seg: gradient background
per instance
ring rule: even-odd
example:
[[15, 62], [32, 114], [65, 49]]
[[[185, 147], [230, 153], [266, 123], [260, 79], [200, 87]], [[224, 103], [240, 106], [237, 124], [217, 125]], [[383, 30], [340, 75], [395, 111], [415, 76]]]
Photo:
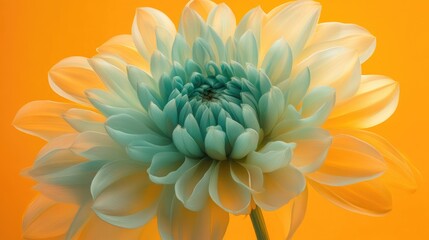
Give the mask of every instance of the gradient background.
[[[186, 0], [169, 1], [165, 0], [77, 0], [71, 1], [61, 0], [0, 0], [0, 120], [1, 126], [0, 185], [0, 239], [10, 240], [20, 239], [21, 231], [20, 224], [25, 209], [37, 192], [31, 189], [33, 182], [20, 176], [20, 171], [31, 164], [37, 152], [45, 144], [42, 140], [21, 133], [10, 126], [15, 114], [20, 107], [29, 101], [41, 99], [63, 100], [51, 91], [48, 85], [47, 74], [49, 68], [62, 58], [75, 55], [90, 57], [94, 54], [96, 48], [112, 36], [130, 33], [135, 10], [138, 6], [150, 6], [163, 10], [176, 24]], [[429, 61], [429, 16], [427, 12], [429, 2], [422, 0], [411, 1], [363, 0], [346, 1], [342, 0], [320, 0], [323, 7], [321, 21], [335, 21], [356, 23], [366, 28], [377, 37], [377, 48], [375, 54], [363, 67], [363, 73], [368, 74], [378, 73], [390, 76], [400, 82], [401, 94], [399, 106], [395, 114], [382, 125], [371, 130], [384, 136], [411, 158], [422, 174], [421, 186], [415, 194], [409, 194], [399, 191], [394, 191], [394, 210], [385, 217], [377, 218], [363, 216], [338, 208], [321, 197], [315, 191], [310, 191], [309, 209], [302, 226], [298, 231], [295, 239], [429, 239], [429, 162], [427, 157], [429, 129], [428, 113], [429, 109], [429, 79], [428, 75]], [[267, 12], [285, 0], [254, 0], [240, 1], [224, 0], [235, 12], [238, 20], [250, 8], [259, 5]], [[243, 239], [252, 232], [241, 235]]]

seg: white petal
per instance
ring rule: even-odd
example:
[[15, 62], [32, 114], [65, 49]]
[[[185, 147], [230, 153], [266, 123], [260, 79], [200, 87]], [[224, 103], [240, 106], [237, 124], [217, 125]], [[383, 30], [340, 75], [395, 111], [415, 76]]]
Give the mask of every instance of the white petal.
[[236, 25], [236, 21], [235, 16], [231, 9], [224, 3], [222, 3], [213, 8], [208, 17], [207, 22], [218, 34], [224, 42], [230, 37], [234, 34], [235, 29]]
[[356, 94], [351, 98], [335, 107], [328, 120], [325, 126], [340, 128], [368, 128], [380, 124], [389, 118], [394, 112], [398, 104], [399, 96], [399, 87], [398, 83], [384, 76], [372, 75], [363, 75], [362, 78], [361, 84]]
[[190, 8], [200, 15], [203, 19], [207, 19], [208, 16], [212, 9], [216, 7], [218, 5], [210, 0], [192, 0], [188, 2], [186, 6]]
[[320, 4], [312, 1], [297, 1], [289, 4], [286, 4], [276, 9], [269, 13], [266, 23], [263, 25], [261, 39], [262, 37], [262, 42], [261, 46], [263, 57], [272, 44], [278, 39], [283, 38], [288, 42], [292, 50], [293, 55], [299, 55], [307, 40], [311, 35], [315, 28], [320, 14]]
[[132, 28], [132, 36], [135, 44], [141, 55], [149, 62], [151, 58], [152, 53], [157, 49], [157, 41], [156, 34], [158, 27], [169, 33], [165, 36], [171, 36], [163, 39], [165, 45], [170, 46], [172, 45], [176, 31], [174, 23], [163, 13], [161, 11], [151, 8], [140, 8], [137, 9]]
[[296, 68], [299, 72], [300, 69], [309, 68], [311, 77], [310, 90], [318, 86], [329, 86], [336, 89], [336, 95], [337, 103], [339, 103], [354, 95], [357, 91], [359, 87], [361, 74], [361, 67], [357, 53], [353, 50], [342, 47], [335, 47], [315, 53], [299, 63]]
[[83, 57], [70, 57], [60, 61], [50, 69], [49, 74], [49, 83], [51, 87], [55, 92], [61, 96], [74, 102], [83, 104], [90, 105], [90, 104], [84, 92], [88, 89], [105, 89], [104, 85], [97, 75], [88, 63], [88, 59]]
[[13, 124], [17, 129], [28, 134], [36, 136], [41, 138], [45, 140], [49, 140], [64, 134], [76, 132], [63, 118], [63, 114], [70, 109], [75, 107], [76, 105], [57, 102], [49, 101], [34, 101], [27, 104], [20, 109], [16, 115]]
[[333, 141], [325, 161], [321, 167], [314, 172], [306, 175], [309, 178], [319, 183], [334, 186], [341, 186], [369, 180], [379, 177], [383, 173], [386, 168], [383, 158], [378, 151], [368, 144], [354, 137], [347, 135], [337, 135], [333, 137]]
[[325, 23], [318, 24], [315, 32], [312, 37], [307, 44], [307, 46], [300, 57], [305, 57], [310, 55], [313, 53], [321, 50], [340, 46], [352, 49], [358, 52], [361, 63], [365, 62], [372, 54], [374, 52], [376, 44], [376, 40], [374, 36], [370, 34], [367, 30], [359, 26], [352, 24], [347, 24], [335, 22], [327, 22]]

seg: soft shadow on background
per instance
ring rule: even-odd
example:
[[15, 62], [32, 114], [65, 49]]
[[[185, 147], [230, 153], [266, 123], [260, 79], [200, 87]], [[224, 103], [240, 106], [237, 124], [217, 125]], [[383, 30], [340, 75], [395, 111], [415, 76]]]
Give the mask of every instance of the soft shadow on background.
[[[50, 67], [63, 58], [75, 55], [90, 57], [95, 54], [95, 49], [105, 41], [116, 35], [130, 33], [135, 10], [138, 6], [149, 6], [162, 10], [177, 24], [181, 10], [187, 1], [182, 0], [171, 1], [163, 0], [101, 0], [97, 1], [79, 0], [70, 1], [48, 0], [0, 0], [0, 121], [1, 125], [0, 202], [1, 209], [0, 224], [0, 239], [21, 239], [21, 220], [26, 207], [37, 193], [31, 189], [33, 183], [19, 175], [21, 170], [31, 165], [34, 157], [45, 142], [36, 138], [19, 132], [12, 127], [11, 123], [17, 110], [27, 102], [40, 99], [63, 100], [50, 90], [47, 79], [47, 73]], [[411, 159], [422, 174], [419, 190], [413, 194], [406, 194], [400, 191], [393, 191], [394, 203], [394, 210], [383, 218], [376, 218], [363, 216], [343, 210], [333, 205], [311, 190], [307, 214], [302, 226], [297, 233], [295, 239], [428, 239], [429, 235], [428, 221], [429, 217], [429, 162], [427, 157], [429, 129], [429, 33], [428, 29], [429, 19], [427, 12], [429, 2], [422, 0], [413, 1], [361, 0], [322, 0], [321, 22], [332, 21], [355, 23], [364, 27], [377, 37], [377, 48], [372, 58], [363, 65], [363, 74], [383, 74], [391, 77], [400, 83], [401, 93], [399, 105], [395, 114], [387, 121], [371, 130], [387, 138]], [[273, 0], [256, 0], [240, 1], [224, 0], [240, 19], [246, 11], [260, 4], [266, 12], [285, 1]], [[243, 234], [238, 228], [234, 233], [246, 240], [246, 234], [253, 237], [253, 232]]]

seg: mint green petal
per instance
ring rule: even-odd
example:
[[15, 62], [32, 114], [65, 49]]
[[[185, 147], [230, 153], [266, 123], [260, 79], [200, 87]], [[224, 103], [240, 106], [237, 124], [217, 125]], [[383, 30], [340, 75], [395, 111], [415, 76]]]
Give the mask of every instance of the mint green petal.
[[104, 92], [106, 91], [96, 89], [92, 89], [90, 90], [86, 90], [85, 93], [87, 96], [92, 105], [96, 108], [104, 115], [108, 117], [117, 114], [123, 113], [124, 109], [130, 108], [129, 107], [129, 105], [122, 99], [117, 95], [114, 93]]
[[155, 50], [151, 57], [150, 64], [151, 74], [154, 80], [158, 81], [164, 73], [168, 73], [171, 71], [172, 67], [170, 60], [167, 57], [157, 50]]
[[105, 60], [100, 58], [95, 57], [88, 60], [91, 66], [103, 82], [109, 89], [110, 91], [115, 93], [132, 106], [138, 106], [137, 96], [128, 79], [126, 73], [122, 71], [118, 68]]
[[104, 122], [105, 117], [102, 114], [89, 110], [77, 108], [72, 108], [67, 110], [63, 115], [64, 120], [77, 131], [80, 132], [89, 131], [93, 131], [101, 133], [105, 133]]
[[230, 118], [226, 118], [226, 132], [228, 139], [229, 144], [232, 146], [234, 146], [234, 144], [239, 135], [243, 133], [245, 130], [243, 126]]
[[270, 91], [264, 94], [260, 99], [258, 104], [259, 112], [259, 116], [261, 123], [263, 129], [266, 134], [270, 133], [273, 128], [277, 123], [284, 111], [284, 100], [283, 95], [280, 89], [274, 86]]
[[265, 56], [263, 62], [261, 66], [265, 71], [265, 72], [270, 79], [273, 84], [277, 84], [287, 79], [289, 76], [292, 68], [293, 62], [292, 52], [287, 42], [282, 38], [273, 43], [273, 44]]
[[218, 64], [227, 60], [226, 56], [226, 52], [225, 45], [220, 37], [215, 31], [212, 27], [208, 26], [209, 33], [207, 39], [208, 42], [212, 48], [214, 53], [214, 57], [216, 58], [212, 59], [212, 60]]
[[246, 32], [251, 31], [255, 36], [256, 41], [258, 46], [260, 45], [260, 40], [261, 26], [263, 21], [262, 20], [265, 14], [263, 11], [260, 7], [257, 7], [250, 10], [250, 11], [245, 14], [237, 26], [236, 30], [234, 35], [236, 40], [240, 39]]
[[156, 47], [162, 54], [168, 58], [170, 58], [171, 50], [172, 50], [173, 40], [175, 37], [175, 32], [171, 32], [170, 30], [163, 26], [157, 26], [155, 30], [156, 40]]
[[175, 40], [174, 40], [171, 54], [172, 58], [172, 60], [181, 64], [182, 65], [184, 65], [186, 61], [186, 60], [191, 58], [191, 49], [187, 43], [185, 39], [180, 33], [176, 34]]
[[[291, 79], [290, 78], [289, 84], [286, 85], [285, 97], [287, 98], [286, 102], [294, 106], [298, 106], [307, 92], [310, 82], [311, 77], [310, 76], [310, 72], [308, 68], [305, 68], [305, 69], [298, 73], [296, 77]], [[282, 89], [281, 87], [279, 86]]]
[[230, 157], [234, 159], [239, 159], [243, 158], [248, 154], [253, 151], [256, 150], [258, 143], [259, 139], [259, 135], [254, 129], [248, 128], [241, 134], [240, 134], [236, 140], [231, 153]]
[[127, 155], [122, 146], [118, 145], [110, 136], [104, 133], [91, 132], [87, 131], [79, 134], [70, 148], [74, 153], [90, 160], [110, 160], [110, 161], [127, 159]]
[[254, 129], [255, 131], [259, 132], [260, 128], [260, 126], [257, 115], [256, 111], [253, 108], [246, 104], [243, 104], [242, 107], [242, 113], [245, 125], [245, 127]]
[[320, 126], [325, 122], [332, 110], [335, 104], [335, 89], [327, 86], [324, 86], [315, 88], [308, 94], [304, 97], [302, 105], [301, 113], [306, 126], [312, 127], [316, 127]]
[[225, 143], [226, 139], [226, 135], [224, 131], [222, 131], [220, 126], [216, 127], [212, 126], [207, 128], [207, 133], [205, 139], [205, 151], [207, 155], [216, 160], [226, 160]]
[[142, 84], [147, 87], [152, 91], [149, 92], [153, 92], [153, 90], [157, 89], [157, 81], [154, 80], [148, 73], [141, 69], [135, 66], [129, 65], [127, 65], [127, 71], [128, 79], [132, 87], [137, 91], [138, 89], [139, 84], [143, 83]]
[[206, 65], [207, 63], [213, 59], [214, 59], [214, 54], [212, 49], [205, 39], [198, 37], [194, 43], [192, 47], [192, 52], [193, 60], [202, 67]]
[[293, 151], [295, 144], [293, 143], [287, 143], [280, 141], [273, 141], [275, 142], [270, 142], [257, 152], [255, 151], [249, 154], [245, 162], [247, 164], [257, 166], [262, 169], [263, 173], [272, 172], [281, 168], [288, 166], [291, 160]]
[[[170, 101], [171, 105], [166, 106], [166, 109], [162, 110], [158, 108], [158, 106], [153, 103], [150, 104], [148, 113], [152, 120], [158, 128], [160, 133], [163, 133], [164, 135], [169, 137], [173, 131], [177, 124], [177, 111], [175, 105], [175, 101], [173, 100], [174, 101]], [[167, 114], [169, 113], [171, 117], [172, 116], [173, 119], [169, 118]]]
[[204, 159], [202, 160], [195, 160], [198, 162], [194, 166], [188, 169], [178, 180], [175, 185], [176, 196], [184, 205], [187, 209], [194, 211], [200, 211], [206, 207], [209, 200], [209, 195], [208, 190], [210, 178], [212, 174], [216, 161], [208, 161], [208, 159]]
[[159, 135], [155, 134], [142, 134], [140, 138], [128, 144], [127, 149], [126, 148], [128, 154], [132, 159], [141, 161], [145, 163], [149, 163], [153, 160], [153, 156], [160, 152], [176, 152], [177, 150], [173, 143], [172, 143], [170, 138], [163, 137]]
[[243, 34], [239, 40], [238, 45], [239, 61], [244, 65], [248, 63], [252, 64], [253, 66], [257, 66], [258, 64], [258, 53], [259, 49], [258, 48], [258, 44], [254, 34], [250, 31], [247, 31], [247, 32]]
[[186, 118], [184, 123], [184, 127], [190, 135], [197, 143], [200, 147], [201, 148], [203, 148], [204, 147], [203, 142], [203, 137], [200, 130], [199, 126], [196, 120], [192, 114], [189, 114]]
[[157, 132], [152, 130], [152, 123], [148, 122], [151, 121], [142, 117], [131, 116], [127, 114], [118, 114], [120, 115], [115, 115], [109, 118], [106, 122], [106, 129], [109, 135], [117, 142], [122, 145], [126, 145], [135, 140], [139, 140], [142, 134], [158, 134]]
[[186, 130], [187, 129], [180, 127], [182, 126], [177, 126], [174, 130], [172, 134], [173, 141], [177, 149], [186, 156], [193, 158], [198, 158], [203, 156], [204, 154], [197, 143], [196, 142], [189, 134]]
[[152, 182], [159, 184], [174, 184], [180, 176], [199, 161], [195, 160], [186, 158], [183, 154], [176, 152], [159, 152], [153, 156], [153, 159], [150, 166], [147, 171]]

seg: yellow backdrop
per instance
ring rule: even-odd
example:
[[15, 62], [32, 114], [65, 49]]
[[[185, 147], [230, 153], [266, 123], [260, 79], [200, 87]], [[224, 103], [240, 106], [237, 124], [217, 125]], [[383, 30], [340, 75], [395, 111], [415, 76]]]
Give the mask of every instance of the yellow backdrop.
[[[169, 15], [177, 24], [182, 7], [186, 4], [184, 0], [169, 1], [165, 0], [72, 0], [0, 0], [0, 113], [1, 130], [0, 181], [0, 207], [0, 239], [20, 239], [21, 231], [20, 226], [23, 212], [36, 193], [31, 188], [33, 183], [19, 175], [22, 169], [31, 165], [36, 153], [44, 143], [40, 140], [16, 131], [11, 125], [15, 113], [21, 106], [30, 101], [38, 99], [62, 100], [50, 90], [47, 80], [47, 70], [61, 59], [72, 55], [91, 56], [95, 53], [95, 48], [111, 37], [120, 34], [130, 33], [135, 8], [141, 6], [151, 6], [159, 9]], [[394, 210], [385, 217], [377, 218], [363, 216], [340, 209], [326, 201], [314, 191], [310, 191], [309, 209], [303, 224], [296, 234], [297, 239], [429, 239], [429, 179], [428, 142], [429, 132], [429, 99], [429, 29], [428, 1], [422, 0], [408, 1], [368, 0], [320, 0], [323, 7], [321, 21], [335, 21], [356, 23], [366, 28], [377, 37], [377, 48], [375, 54], [363, 67], [363, 72], [367, 74], [378, 73], [388, 75], [400, 82], [401, 94], [399, 106], [396, 112], [388, 121], [372, 130], [386, 137], [407, 155], [411, 158], [423, 176], [419, 190], [413, 194], [404, 194], [399, 191], [394, 191]], [[249, 9], [259, 5], [267, 12], [285, 0], [251, 0], [241, 1], [225, 0], [239, 18]], [[238, 228], [234, 233], [241, 233]]]

